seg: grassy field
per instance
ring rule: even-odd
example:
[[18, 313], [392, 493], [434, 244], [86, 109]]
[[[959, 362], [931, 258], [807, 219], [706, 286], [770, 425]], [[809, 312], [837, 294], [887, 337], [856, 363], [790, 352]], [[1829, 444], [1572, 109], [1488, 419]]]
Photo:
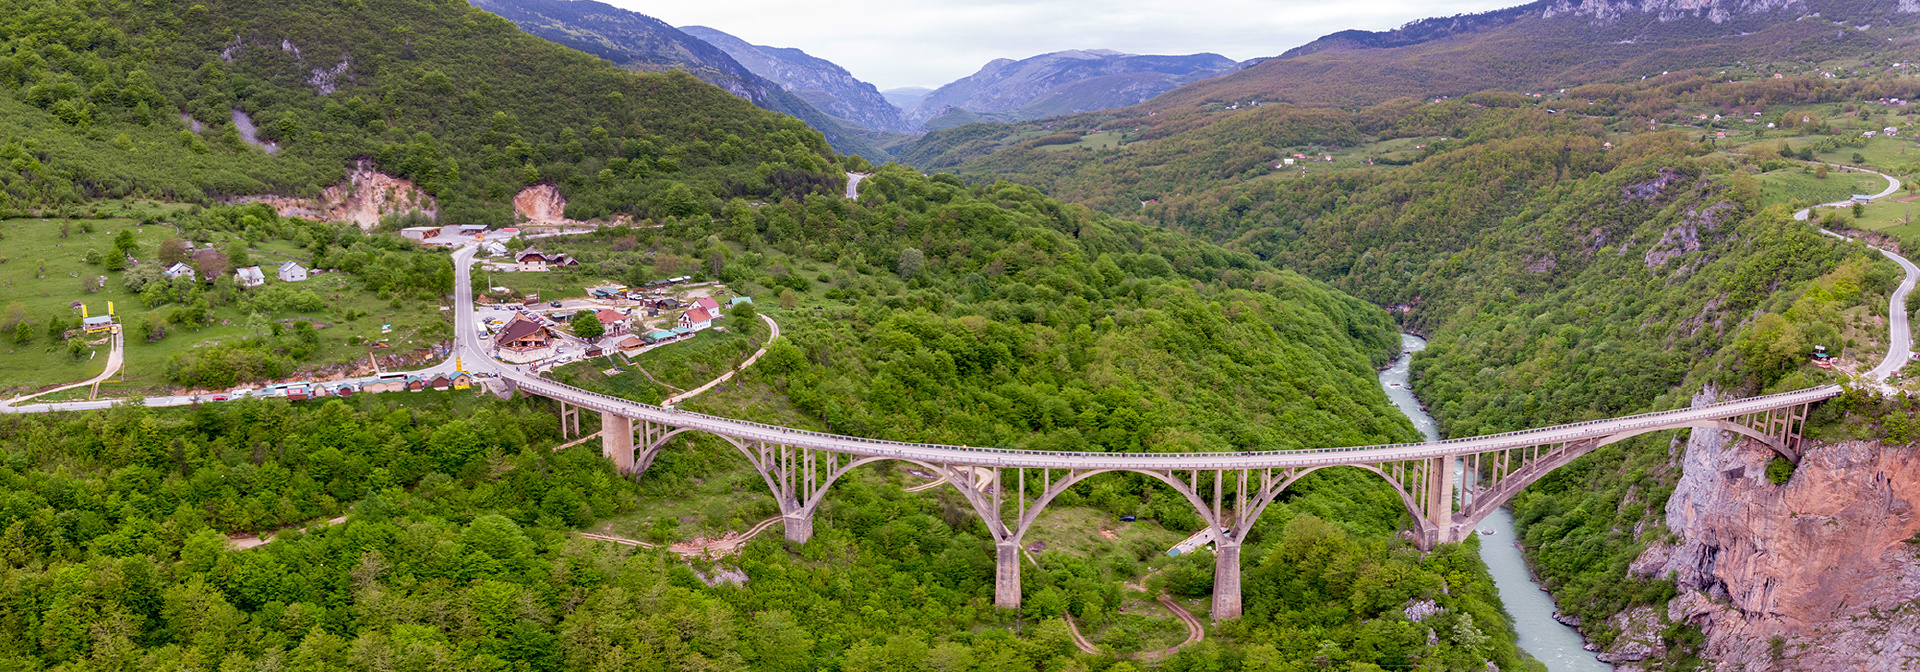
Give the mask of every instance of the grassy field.
[[1029, 543], [1041, 542], [1046, 544], [1044, 554], [1058, 553], [1091, 558], [1111, 554], [1129, 554], [1135, 556], [1160, 554], [1186, 538], [1187, 533], [1165, 529], [1156, 521], [1121, 522], [1117, 517], [1092, 507], [1055, 505], [1047, 508], [1024, 539]]
[[1126, 133], [1112, 131], [1084, 135], [1080, 141], [1071, 144], [1051, 145], [1040, 147], [1041, 151], [1064, 151], [1070, 149], [1091, 149], [1095, 150], [1116, 148], [1125, 143], [1128, 138]]
[[[0, 221], [0, 287], [5, 287], [8, 313], [16, 308], [32, 325], [32, 338], [21, 344], [6, 333], [6, 353], [0, 355], [0, 390], [10, 390], [6, 397], [30, 388], [84, 380], [99, 373], [105, 362], [105, 349], [76, 361], [45, 330], [52, 317], [76, 322], [82, 311], [69, 305], [81, 300], [93, 316], [104, 313], [111, 301], [123, 325], [144, 322], [152, 311], [123, 286], [124, 272], [110, 272], [82, 261], [86, 251], [112, 252], [112, 238], [122, 230], [132, 231], [141, 251], [136, 256], [151, 262], [160, 241], [180, 234], [168, 225], [141, 226], [139, 218], [172, 209], [164, 204], [111, 202], [99, 205], [101, 212], [128, 215], [120, 218], [83, 220], [15, 219]], [[366, 340], [388, 338], [393, 352], [431, 345], [422, 332], [445, 320], [437, 305], [416, 301], [383, 300], [359, 287], [352, 278], [339, 274], [317, 274], [299, 287], [315, 292], [328, 301], [326, 309], [313, 313], [283, 312], [267, 315], [276, 322], [302, 318], [320, 326], [320, 344], [309, 363], [324, 364], [364, 359], [370, 347], [347, 343], [351, 335]], [[126, 363], [122, 375], [101, 389], [103, 394], [166, 389], [163, 373], [166, 360], [177, 353], [251, 335], [244, 325], [247, 317], [237, 305], [213, 305], [213, 324], [196, 328], [174, 325], [163, 340], [149, 344], [128, 333]], [[306, 261], [305, 254], [285, 241], [269, 241], [250, 254], [263, 265], [289, 259]], [[104, 289], [88, 294], [81, 282], [107, 276]], [[226, 241], [216, 237], [212, 242], [224, 248]], [[269, 285], [277, 283], [268, 267]], [[391, 325], [391, 332], [382, 334], [382, 325]]]
[[1756, 177], [1762, 186], [1764, 205], [1782, 204], [1796, 201], [1809, 204], [1818, 204], [1843, 200], [1855, 194], [1874, 194], [1883, 190], [1886, 184], [1885, 180], [1876, 175], [1832, 170], [1824, 180], [1809, 172], [1803, 172], [1798, 168], [1789, 168], [1761, 174]]

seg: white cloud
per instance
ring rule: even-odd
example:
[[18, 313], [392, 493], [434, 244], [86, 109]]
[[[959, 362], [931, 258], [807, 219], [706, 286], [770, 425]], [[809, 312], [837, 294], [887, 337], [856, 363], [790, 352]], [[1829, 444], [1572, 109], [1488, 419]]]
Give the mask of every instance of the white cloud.
[[1199, 2], [1169, 2], [1165, 0], [1044, 0], [1033, 2], [994, 0], [847, 0], [811, 4], [780, 0], [710, 0], [670, 2], [659, 0], [602, 0], [677, 25], [703, 25], [729, 33], [755, 44], [798, 48], [834, 62], [883, 89], [911, 85], [936, 86], [970, 74], [994, 58], [1019, 59], [1052, 51], [1102, 48], [1142, 54], [1218, 53], [1237, 60], [1274, 55], [1328, 33], [1349, 29], [1385, 30], [1419, 18], [1486, 11], [1516, 4], [1518, 0], [1462, 0], [1357, 2], [1332, 0], [1203, 0]]

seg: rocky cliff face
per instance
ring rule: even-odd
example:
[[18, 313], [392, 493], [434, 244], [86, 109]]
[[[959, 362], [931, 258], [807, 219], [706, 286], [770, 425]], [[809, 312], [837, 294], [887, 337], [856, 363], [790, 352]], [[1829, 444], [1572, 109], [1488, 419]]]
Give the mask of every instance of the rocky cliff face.
[[1806, 1], [1801, 0], [1555, 0], [1543, 12], [1544, 18], [1566, 15], [1581, 16], [1606, 21], [1629, 17], [1651, 15], [1661, 22], [1670, 22], [1693, 18], [1705, 19], [1714, 23], [1723, 23], [1741, 15], [1780, 11], [1809, 12]]
[[540, 184], [525, 189], [514, 196], [513, 203], [516, 214], [528, 224], [541, 225], [560, 225], [576, 223], [564, 217], [565, 200], [551, 184]]
[[383, 217], [404, 214], [417, 210], [430, 217], [438, 216], [436, 200], [407, 180], [376, 171], [368, 162], [360, 162], [342, 183], [324, 189], [320, 200], [278, 196], [243, 197], [232, 200], [236, 203], [264, 202], [274, 208], [279, 215], [312, 219], [353, 222], [363, 229], [370, 229], [378, 225]]
[[[1674, 576], [1681, 594], [1668, 604], [1666, 618], [1699, 624], [1708, 637], [1703, 652], [1721, 670], [1892, 670], [1920, 656], [1920, 554], [1920, 546], [1910, 542], [1920, 527], [1913, 500], [1920, 497], [1920, 460], [1910, 446], [1887, 446], [1872, 442], [1810, 443], [1792, 479], [1782, 486], [1771, 483], [1764, 473], [1774, 453], [1754, 441], [1727, 442], [1720, 432], [1700, 431], [1687, 443], [1683, 476], [1666, 505], [1668, 527], [1681, 538], [1676, 545], [1656, 544], [1636, 559], [1629, 570], [1644, 577]], [[1625, 636], [1608, 652], [1615, 661], [1628, 662], [1660, 653]], [[1628, 613], [1622, 622], [1657, 620], [1659, 613]]]

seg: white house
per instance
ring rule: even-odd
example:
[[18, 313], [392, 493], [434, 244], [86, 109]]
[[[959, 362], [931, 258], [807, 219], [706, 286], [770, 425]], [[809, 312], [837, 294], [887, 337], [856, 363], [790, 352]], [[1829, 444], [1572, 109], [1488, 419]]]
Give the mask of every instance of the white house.
[[177, 262], [165, 270], [164, 274], [167, 278], [172, 279], [183, 277], [190, 279], [194, 279], [194, 271], [192, 267], [182, 262]]
[[518, 270], [524, 272], [543, 272], [547, 270], [547, 265], [549, 260], [547, 255], [534, 248], [530, 247], [514, 256]]
[[696, 306], [681, 315], [678, 320], [678, 324], [696, 331], [711, 328], [712, 315], [707, 309]]
[[262, 269], [258, 266], [251, 266], [235, 270], [236, 283], [243, 287], [257, 287], [263, 285], [265, 281], [265, 277]]
[[308, 280], [308, 270], [297, 263], [293, 261], [287, 261], [279, 266], [278, 271], [278, 278], [284, 282], [298, 282]]

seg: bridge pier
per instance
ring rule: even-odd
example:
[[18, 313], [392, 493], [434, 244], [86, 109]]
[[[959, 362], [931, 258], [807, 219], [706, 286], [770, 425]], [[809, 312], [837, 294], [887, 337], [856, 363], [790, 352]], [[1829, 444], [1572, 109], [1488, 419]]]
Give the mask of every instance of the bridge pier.
[[1238, 618], [1242, 615], [1241, 567], [1240, 557], [1241, 543], [1237, 540], [1231, 540], [1225, 535], [1218, 535], [1215, 546], [1216, 565], [1211, 615], [1213, 621]]
[[1018, 540], [996, 540], [995, 603], [996, 608], [1005, 609], [1017, 609], [1021, 602], [1020, 546]]
[[580, 436], [580, 420], [579, 416], [580, 408], [564, 401], [559, 401], [559, 409], [560, 428], [563, 438], [570, 439]]
[[786, 540], [796, 544], [803, 544], [810, 540], [813, 533], [813, 511], [809, 509], [804, 511], [783, 512], [783, 527]]
[[601, 430], [600, 435], [603, 455], [613, 462], [619, 474], [633, 474], [636, 470], [632, 423], [630, 418], [611, 413], [600, 413]]

